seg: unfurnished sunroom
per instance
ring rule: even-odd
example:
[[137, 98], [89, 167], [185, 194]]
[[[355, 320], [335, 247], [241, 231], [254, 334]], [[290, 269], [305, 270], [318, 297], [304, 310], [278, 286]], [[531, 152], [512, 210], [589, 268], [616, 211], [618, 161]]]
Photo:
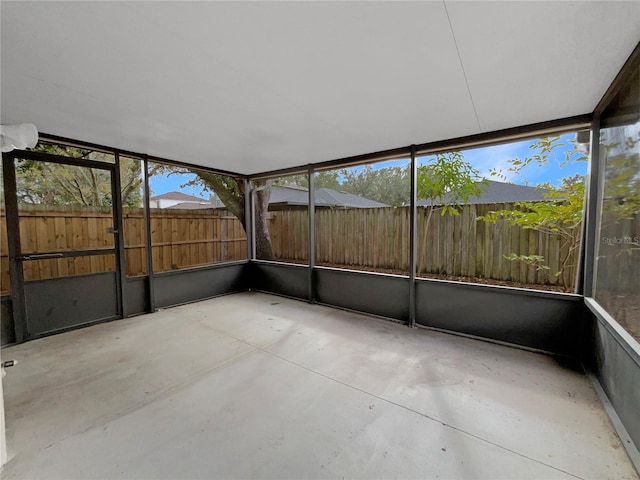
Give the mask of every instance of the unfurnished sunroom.
[[330, 478], [637, 478], [640, 411], [640, 2], [27, 2], [3, 1], [1, 7], [2, 205], [0, 211], [0, 290], [4, 412], [2, 462], [6, 478]]

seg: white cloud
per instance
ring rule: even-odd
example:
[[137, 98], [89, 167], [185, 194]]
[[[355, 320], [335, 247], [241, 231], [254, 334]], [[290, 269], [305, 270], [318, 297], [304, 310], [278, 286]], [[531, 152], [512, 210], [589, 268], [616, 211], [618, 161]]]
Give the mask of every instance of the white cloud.
[[490, 169], [501, 171], [506, 178], [506, 182], [520, 183], [524, 183], [525, 178], [512, 172], [507, 171], [510, 165], [508, 161], [518, 158], [522, 158], [530, 153], [529, 145], [532, 141], [525, 141], [467, 150], [463, 152], [465, 161], [469, 162], [473, 167], [480, 171], [481, 175], [489, 179], [499, 181], [505, 181], [505, 178], [490, 176]]
[[580, 162], [560, 167], [565, 158], [565, 152], [572, 147], [573, 133], [569, 133], [561, 136], [561, 143], [565, 146], [556, 148], [549, 156], [548, 161], [545, 165], [541, 166], [535, 161], [517, 173], [507, 171], [510, 166], [509, 161], [516, 158], [521, 159], [538, 153], [529, 147], [537, 140], [533, 139], [464, 151], [464, 158], [490, 180], [505, 181], [504, 178], [489, 176], [490, 169], [502, 170], [507, 182], [534, 186], [541, 183], [559, 184], [562, 178], [579, 173], [585, 175], [587, 167], [586, 162]]

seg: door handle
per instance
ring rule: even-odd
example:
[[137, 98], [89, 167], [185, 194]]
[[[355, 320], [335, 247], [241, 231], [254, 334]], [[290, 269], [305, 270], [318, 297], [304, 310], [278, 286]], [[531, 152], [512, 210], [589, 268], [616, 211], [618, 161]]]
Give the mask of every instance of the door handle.
[[49, 259], [54, 258], [58, 258], [63, 257], [63, 253], [49, 253], [47, 254], [33, 254], [16, 257], [17, 260], [27, 261], [28, 260]]

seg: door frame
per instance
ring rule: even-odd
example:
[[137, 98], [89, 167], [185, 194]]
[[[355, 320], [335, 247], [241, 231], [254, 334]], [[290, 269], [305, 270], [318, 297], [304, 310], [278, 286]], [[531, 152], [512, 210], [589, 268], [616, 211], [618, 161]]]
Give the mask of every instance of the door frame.
[[[114, 243], [112, 248], [105, 250], [83, 250], [74, 252], [81, 255], [114, 254], [116, 289], [116, 316], [87, 322], [80, 322], [78, 326], [99, 323], [124, 317], [124, 254], [123, 227], [119, 168], [119, 155], [115, 154], [115, 163], [92, 160], [84, 160], [41, 152], [21, 151], [2, 153], [2, 161], [5, 201], [11, 295], [16, 342], [21, 343], [50, 333], [31, 334], [28, 330], [24, 275], [22, 263], [30, 257], [47, 254], [22, 254], [19, 224], [19, 208], [17, 196], [17, 182], [15, 168], [15, 159], [30, 160], [104, 170], [110, 172], [112, 200], [112, 210], [114, 234]], [[61, 330], [53, 330], [51, 334], [74, 328], [70, 326]], [[63, 256], [73, 256], [73, 251], [64, 252]]]

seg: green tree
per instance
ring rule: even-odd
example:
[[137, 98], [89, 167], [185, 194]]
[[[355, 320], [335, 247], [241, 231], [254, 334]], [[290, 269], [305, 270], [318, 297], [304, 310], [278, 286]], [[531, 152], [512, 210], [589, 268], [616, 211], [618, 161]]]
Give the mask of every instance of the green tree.
[[[17, 193], [20, 202], [35, 204], [58, 205], [109, 206], [113, 204], [110, 173], [106, 170], [32, 160], [19, 160], [16, 165]], [[122, 161], [121, 166], [121, 178], [123, 206], [139, 207], [142, 201], [141, 190], [142, 179], [140, 162], [130, 161]], [[71, 158], [87, 160], [87, 167], [91, 167], [91, 160], [106, 161], [113, 161], [113, 157], [108, 154], [80, 148], [40, 143], [32, 150]]]
[[390, 166], [377, 169], [370, 165], [366, 165], [365, 167], [356, 169], [343, 169], [341, 173], [343, 177], [342, 186], [342, 190], [380, 202], [392, 206], [402, 206], [408, 204], [410, 196], [410, 166]]
[[[555, 273], [559, 279], [559, 283], [567, 292], [573, 288], [573, 279], [569, 278], [569, 268], [574, 266], [571, 261], [580, 245], [580, 239], [585, 188], [585, 178], [581, 175], [563, 178], [561, 185], [557, 187], [550, 184], [542, 184], [538, 186], [544, 189], [545, 201], [533, 202], [515, 202], [516, 210], [503, 210], [493, 211], [478, 219], [495, 224], [499, 218], [505, 218], [510, 225], [516, 225], [526, 230], [534, 230], [539, 232], [558, 236], [562, 241], [559, 271]], [[511, 253], [504, 256], [508, 259], [514, 261], [520, 261], [532, 266], [539, 270], [549, 270], [546, 260], [542, 255], [532, 255]]]
[[424, 262], [429, 249], [427, 244], [428, 234], [432, 218], [435, 212], [439, 211], [440, 215], [459, 215], [460, 206], [468, 202], [469, 198], [473, 196], [479, 196], [489, 183], [464, 159], [462, 152], [449, 152], [428, 157], [425, 163], [417, 168], [417, 198], [427, 200], [425, 224], [424, 230], [422, 255], [418, 267], [418, 271], [422, 271], [424, 267]]
[[[314, 182], [315, 189], [322, 188], [330, 188], [336, 190], [341, 190], [343, 187], [340, 180], [340, 170], [323, 170], [315, 173]], [[276, 181], [276, 185], [294, 185], [309, 189], [309, 184], [308, 179], [308, 175], [304, 174], [300, 175], [295, 175], [281, 178]]]
[[[624, 128], [610, 129], [606, 132], [611, 139], [615, 138], [614, 132], [618, 134], [617, 140], [605, 144], [606, 160], [604, 171], [603, 216], [614, 218], [618, 220], [627, 220], [631, 219], [640, 212], [640, 156], [638, 146], [640, 142], [640, 131], [636, 132], [635, 137], [629, 136], [624, 137]], [[603, 133], [603, 141], [607, 140]]]
[[[402, 206], [408, 204], [410, 193], [410, 173], [409, 166], [393, 166], [377, 168], [371, 165], [316, 172], [314, 181], [315, 189], [328, 188], [360, 196], [392, 206]], [[284, 179], [285, 184], [292, 184], [308, 188], [308, 180], [306, 175], [291, 176]]]
[[[111, 180], [109, 172], [105, 170], [33, 160], [19, 160], [16, 166], [18, 199], [23, 203], [54, 205], [112, 206]], [[245, 215], [245, 195], [244, 183], [233, 177], [199, 170], [156, 163], [149, 163], [149, 175], [164, 175], [168, 176], [181, 173], [193, 173], [196, 177], [182, 186], [199, 185], [206, 191], [215, 193], [233, 215], [237, 217], [244, 227]], [[262, 259], [274, 259], [268, 227], [267, 216], [271, 180], [254, 181], [255, 194], [256, 230], [256, 255]], [[136, 159], [120, 156], [121, 197], [124, 206], [140, 208], [142, 204], [142, 184], [143, 180], [142, 163]], [[77, 159], [87, 160], [87, 167], [91, 167], [91, 161], [114, 161], [113, 155], [75, 147], [53, 144], [39, 143], [32, 151], [45, 153]]]
[[[546, 183], [536, 186], [543, 190], [544, 201], [532, 202], [516, 202], [514, 211], [505, 209], [491, 212], [477, 219], [495, 224], [501, 217], [511, 225], [515, 225], [525, 229], [558, 236], [561, 241], [560, 251], [565, 253], [561, 255], [559, 271], [555, 273], [564, 291], [570, 291], [573, 287], [573, 279], [569, 278], [570, 267], [575, 266], [571, 263], [580, 244], [585, 188], [585, 176], [579, 174], [562, 179], [559, 187]], [[585, 153], [574, 148], [568, 148], [559, 135], [539, 139], [530, 146], [535, 154], [521, 159], [517, 158], [509, 160], [507, 171], [518, 176], [528, 166], [544, 167], [553, 159], [561, 158], [560, 166], [587, 161], [588, 157]], [[523, 262], [540, 270], [549, 270], [548, 260], [541, 255], [510, 252], [504, 256], [509, 260]], [[504, 172], [493, 169], [492, 175], [505, 178]]]
[[[599, 234], [599, 248], [597, 260], [597, 268], [596, 289], [598, 300], [611, 314], [627, 328], [633, 331], [633, 310], [640, 312], [640, 280], [637, 273], [637, 265], [640, 265], [640, 242], [638, 224], [640, 216], [640, 125], [637, 121], [633, 126], [622, 124], [615, 124], [602, 130], [600, 142], [604, 147], [601, 151], [604, 178], [602, 196], [602, 211]], [[640, 327], [640, 321], [635, 324]]]
[[[197, 169], [158, 164], [159, 168], [155, 173], [169, 176], [181, 173], [193, 174], [194, 178], [186, 182], [181, 186], [199, 186], [206, 192], [212, 192], [218, 197], [229, 211], [245, 226], [245, 199], [250, 192], [246, 192], [244, 182], [230, 176], [218, 174]], [[270, 234], [268, 228], [268, 209], [271, 187], [274, 180], [257, 180], [252, 182], [252, 188], [255, 193], [254, 199], [255, 239], [256, 254], [257, 258], [265, 260], [273, 260], [274, 257]]]

